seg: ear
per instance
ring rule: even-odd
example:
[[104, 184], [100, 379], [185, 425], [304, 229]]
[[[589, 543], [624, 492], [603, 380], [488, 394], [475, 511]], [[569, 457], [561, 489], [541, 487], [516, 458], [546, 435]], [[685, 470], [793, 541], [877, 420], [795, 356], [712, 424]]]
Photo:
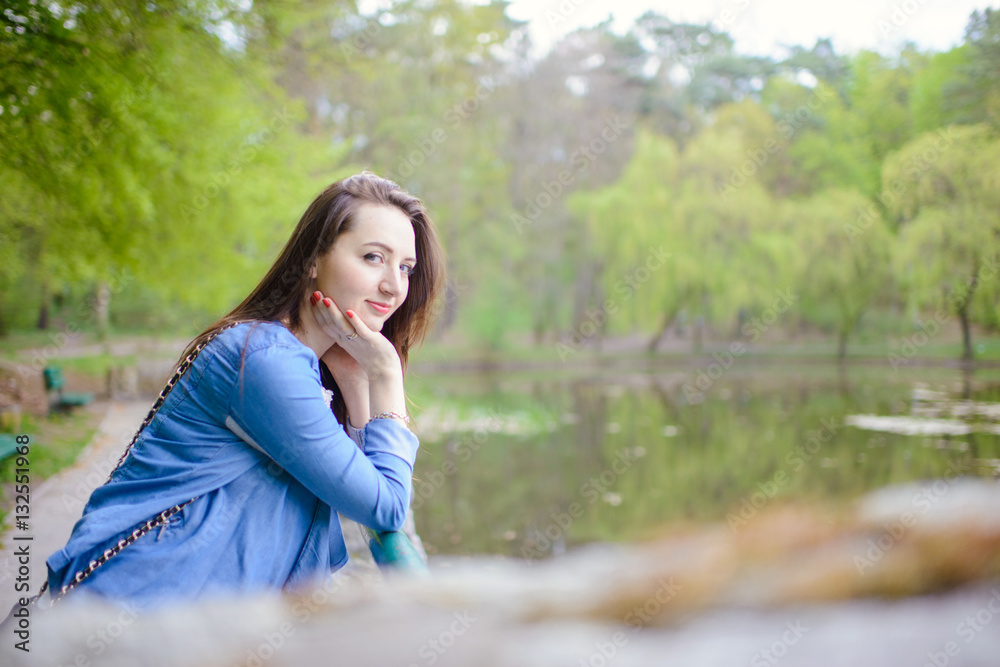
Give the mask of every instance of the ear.
[[317, 271], [316, 262], [313, 262], [313, 263], [310, 268], [310, 279], [316, 279], [317, 275]]

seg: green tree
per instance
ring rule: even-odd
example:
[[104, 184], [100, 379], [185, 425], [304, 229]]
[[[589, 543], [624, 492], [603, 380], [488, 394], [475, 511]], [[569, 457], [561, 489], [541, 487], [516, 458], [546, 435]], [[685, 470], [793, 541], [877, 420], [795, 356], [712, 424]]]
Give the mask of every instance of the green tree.
[[[243, 192], [262, 193], [260, 180], [252, 186], [238, 172], [254, 161], [233, 156], [246, 148], [249, 132], [274, 124], [276, 112], [260, 79], [246, 78], [244, 55], [221, 42], [211, 3], [171, 2], [156, 4], [126, 1], [96, 0], [65, 9], [53, 4], [16, 3], [3, 15], [10, 26], [0, 40], [7, 103], [0, 118], [0, 138], [7, 147], [3, 180], [20, 190], [13, 197], [22, 204], [9, 208], [1, 223], [6, 239], [26, 254], [18, 274], [42, 288], [26, 301], [46, 312], [51, 295], [80, 283], [90, 283], [103, 295], [124, 269], [165, 293], [182, 292], [190, 282], [188, 267], [212, 267], [219, 276], [231, 276], [240, 265], [238, 239], [246, 223], [237, 207], [224, 212], [227, 201], [244, 201]], [[99, 327], [106, 308], [100, 302], [96, 309]], [[228, 277], [211, 294], [225, 294]], [[250, 142], [268, 143], [259, 135]]]
[[889, 209], [899, 227], [896, 266], [898, 276], [914, 308], [937, 308], [935, 317], [940, 325], [953, 314], [958, 317], [962, 331], [964, 360], [973, 360], [971, 325], [977, 323], [995, 328], [997, 324], [997, 263], [1000, 259], [1000, 187], [1000, 143], [987, 125], [955, 126], [922, 135], [891, 155], [886, 161], [883, 170], [883, 187], [894, 194]]
[[953, 115], [956, 122], [967, 123], [987, 122], [994, 128], [1000, 127], [1000, 84], [997, 79], [997, 73], [1000, 69], [1000, 10], [988, 8], [981, 11], [974, 11], [967, 26], [963, 48], [967, 51], [965, 61], [959, 64], [957, 75], [941, 88], [947, 101], [946, 107]]
[[877, 297], [887, 291], [891, 274], [890, 252], [893, 239], [873, 202], [856, 190], [826, 190], [811, 197], [793, 202], [785, 212], [796, 221], [792, 227], [801, 256], [799, 264], [801, 275], [798, 285], [801, 296], [801, 312], [810, 322], [835, 331], [838, 343], [838, 359], [844, 361], [849, 337], [854, 333], [863, 315]]

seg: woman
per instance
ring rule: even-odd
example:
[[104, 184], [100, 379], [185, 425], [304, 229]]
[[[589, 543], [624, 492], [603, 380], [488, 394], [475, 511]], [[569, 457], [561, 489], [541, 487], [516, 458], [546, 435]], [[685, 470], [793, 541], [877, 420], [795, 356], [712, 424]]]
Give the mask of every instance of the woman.
[[442, 253], [432, 221], [420, 201], [389, 181], [365, 172], [332, 184], [309, 206], [275, 264], [247, 299], [190, 343], [175, 375], [106, 484], [94, 491], [67, 544], [48, 559], [48, 595], [58, 597], [79, 589], [142, 609], [164, 602], [196, 599], [209, 594], [259, 591], [314, 584], [348, 561], [338, 513], [377, 530], [399, 530], [408, 514], [417, 438], [408, 430], [403, 381], [409, 350], [427, 334], [434, 301], [443, 279]]

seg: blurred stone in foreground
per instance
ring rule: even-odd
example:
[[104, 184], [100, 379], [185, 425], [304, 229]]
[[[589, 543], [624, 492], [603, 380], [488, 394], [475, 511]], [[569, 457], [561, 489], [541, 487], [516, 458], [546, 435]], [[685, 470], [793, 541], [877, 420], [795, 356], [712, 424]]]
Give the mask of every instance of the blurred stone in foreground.
[[8, 636], [1, 647], [5, 665], [226, 665], [530, 666], [765, 665], [935, 665], [997, 665], [1000, 654], [1000, 485], [986, 480], [957, 478], [887, 488], [868, 495], [845, 517], [792, 506], [766, 507], [739, 522], [682, 530], [652, 542], [624, 547], [594, 546], [543, 562], [527, 563], [485, 558], [440, 565], [431, 579], [372, 580], [371, 576], [336, 577], [316, 591], [171, 608], [142, 614], [71, 599], [32, 620], [31, 654], [14, 651]]

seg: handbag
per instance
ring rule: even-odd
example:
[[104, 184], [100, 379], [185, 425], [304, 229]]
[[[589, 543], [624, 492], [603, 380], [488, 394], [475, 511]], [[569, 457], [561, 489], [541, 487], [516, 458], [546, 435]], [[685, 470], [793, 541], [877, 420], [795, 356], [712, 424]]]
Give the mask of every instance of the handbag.
[[[363, 526], [374, 559], [381, 569], [388, 569], [427, 572], [426, 565], [407, 535], [401, 531], [376, 531]], [[50, 592], [50, 607], [90, 576], [102, 565], [143, 536], [164, 524], [172, 517], [197, 498], [193, 498], [167, 509], [135, 527], [127, 536], [102, 553], [97, 559], [92, 561], [56, 593]], [[196, 346], [178, 365], [175, 371], [160, 393], [149, 412], [104, 483], [110, 482], [115, 472], [121, 467], [142, 431], [153, 419], [169, 393], [189, 368], [203, 348], [224, 331], [244, 322], [236, 322], [222, 327]], [[28, 604], [35, 607], [49, 587], [46, 579], [35, 596], [29, 599]], [[7, 618], [0, 626], [5, 625], [19, 606], [16, 602]]]

